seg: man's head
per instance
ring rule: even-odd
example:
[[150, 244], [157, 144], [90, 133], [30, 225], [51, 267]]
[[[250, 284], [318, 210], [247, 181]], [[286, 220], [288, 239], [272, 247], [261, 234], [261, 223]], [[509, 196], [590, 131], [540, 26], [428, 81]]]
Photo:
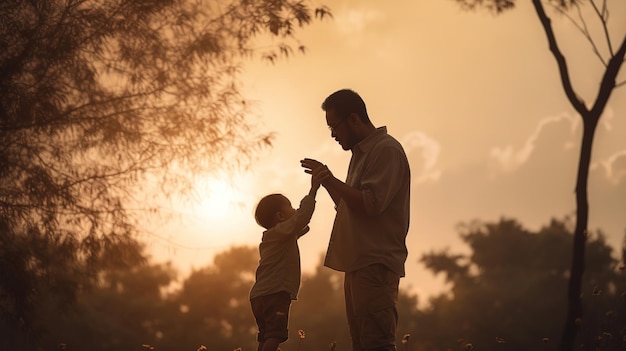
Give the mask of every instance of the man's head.
[[350, 150], [355, 145], [374, 131], [375, 127], [371, 122], [368, 115], [365, 103], [361, 97], [355, 92], [349, 89], [343, 89], [333, 93], [326, 98], [322, 104], [322, 108], [326, 113], [326, 118], [327, 124], [331, 132], [331, 136], [341, 145], [344, 150]]
[[257, 205], [255, 212], [255, 219], [257, 223], [265, 229], [269, 229], [273, 227], [277, 224], [289, 218], [294, 215], [296, 211], [292, 206], [290, 201], [283, 194], [271, 194], [262, 198]]

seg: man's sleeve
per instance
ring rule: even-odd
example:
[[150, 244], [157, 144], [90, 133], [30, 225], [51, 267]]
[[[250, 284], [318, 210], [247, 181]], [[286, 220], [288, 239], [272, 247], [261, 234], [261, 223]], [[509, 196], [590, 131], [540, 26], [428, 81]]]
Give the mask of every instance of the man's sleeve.
[[379, 149], [381, 150], [375, 153], [366, 167], [361, 182], [361, 186], [364, 205], [367, 214], [372, 215], [376, 215], [382, 213], [389, 205], [399, 190], [408, 172], [408, 166], [405, 154], [402, 150], [394, 147], [387, 147]]

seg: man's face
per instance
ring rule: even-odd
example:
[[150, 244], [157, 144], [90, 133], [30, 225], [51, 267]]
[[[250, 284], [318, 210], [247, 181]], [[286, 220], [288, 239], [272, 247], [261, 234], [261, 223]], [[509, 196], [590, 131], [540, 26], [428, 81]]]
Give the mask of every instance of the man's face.
[[326, 111], [326, 119], [328, 127], [331, 132], [331, 136], [342, 146], [343, 150], [349, 150], [356, 144], [354, 134], [352, 130], [348, 118], [343, 118], [337, 115], [334, 110], [330, 109]]

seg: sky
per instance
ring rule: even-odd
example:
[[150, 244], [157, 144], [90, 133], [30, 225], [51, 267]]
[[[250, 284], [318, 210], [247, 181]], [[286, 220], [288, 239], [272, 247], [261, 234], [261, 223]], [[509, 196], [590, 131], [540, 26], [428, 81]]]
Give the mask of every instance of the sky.
[[[407, 240], [409, 254], [401, 287], [417, 294], [421, 301], [446, 289], [442, 276], [434, 276], [418, 261], [424, 253], [448, 249], [453, 253], [469, 253], [455, 226], [475, 220], [495, 222], [504, 217], [517, 219], [528, 230], [537, 230], [554, 218], [574, 217], [576, 208], [574, 191], [582, 131], [581, 119], [574, 111], [563, 92], [555, 60], [548, 49], [547, 40], [530, 2], [519, 1], [517, 9], [496, 17], [486, 11], [464, 12], [452, 1], [410, 1], [342, 0], [329, 3], [334, 19], [315, 23], [296, 34], [308, 51], [273, 64], [259, 61], [248, 62], [242, 74], [243, 92], [253, 103], [252, 119], [260, 132], [275, 133], [272, 148], [261, 150], [249, 168], [236, 174], [220, 174], [198, 182], [199, 197], [197, 203], [172, 203], [172, 209], [178, 216], [166, 224], [153, 228], [156, 234], [147, 243], [155, 261], [172, 261], [183, 273], [212, 264], [213, 255], [226, 250], [232, 245], [258, 245], [263, 230], [253, 220], [254, 205], [264, 195], [278, 191], [286, 195], [295, 206], [308, 191], [310, 178], [300, 167], [299, 159], [310, 157], [326, 163], [337, 178], [344, 180], [351, 153], [345, 151], [330, 137], [320, 105], [327, 95], [342, 88], [354, 89], [363, 97], [374, 125], [387, 126], [388, 132], [403, 144], [412, 170], [411, 222]], [[589, 181], [589, 229], [602, 229], [617, 258], [626, 231], [626, 84], [614, 92], [597, 129]], [[568, 60], [574, 88], [587, 104], [592, 104], [604, 68], [589, 44], [572, 23], [549, 9], [562, 50]], [[304, 274], [314, 271], [326, 250], [334, 216], [333, 202], [323, 189], [319, 190], [310, 232], [299, 240]], [[609, 0], [609, 28], [615, 48], [626, 34], [626, 1]], [[620, 81], [626, 80], [626, 68], [621, 68]], [[597, 30], [590, 17], [589, 29]], [[600, 51], [606, 52], [606, 45], [598, 45]]]

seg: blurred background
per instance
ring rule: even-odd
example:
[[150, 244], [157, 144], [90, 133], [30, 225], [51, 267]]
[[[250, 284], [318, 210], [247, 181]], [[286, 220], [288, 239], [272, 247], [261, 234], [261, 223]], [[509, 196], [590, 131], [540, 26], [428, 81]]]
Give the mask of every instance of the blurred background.
[[[256, 329], [247, 297], [253, 282], [262, 230], [253, 219], [254, 206], [264, 194], [283, 192], [295, 206], [308, 191], [310, 180], [298, 163], [305, 156], [325, 162], [337, 178], [344, 179], [350, 157], [330, 136], [320, 104], [328, 94], [347, 87], [358, 92], [366, 101], [370, 118], [402, 143], [409, 159], [413, 180], [406, 277], [401, 280], [398, 346], [407, 350], [556, 350], [564, 322], [576, 209], [575, 190], [584, 121], [565, 95], [558, 67], [533, 3], [517, 1], [303, 1], [283, 0], [187, 1], [35, 1], [9, 0], [0, 6], [1, 67], [0, 208], [0, 346], [7, 350], [255, 350]], [[626, 346], [626, 290], [623, 265], [626, 258], [626, 103], [622, 53], [614, 88], [595, 131], [588, 183], [589, 219], [582, 293], [585, 311], [575, 345], [587, 350], [620, 350]], [[340, 274], [322, 266], [335, 213], [330, 197], [321, 189], [309, 233], [299, 240], [303, 272], [301, 294], [292, 307], [289, 341], [281, 345], [281, 350], [349, 350]], [[620, 0], [543, 2], [576, 93], [588, 108], [594, 104], [610, 58], [617, 55], [626, 37], [626, 3]]]

